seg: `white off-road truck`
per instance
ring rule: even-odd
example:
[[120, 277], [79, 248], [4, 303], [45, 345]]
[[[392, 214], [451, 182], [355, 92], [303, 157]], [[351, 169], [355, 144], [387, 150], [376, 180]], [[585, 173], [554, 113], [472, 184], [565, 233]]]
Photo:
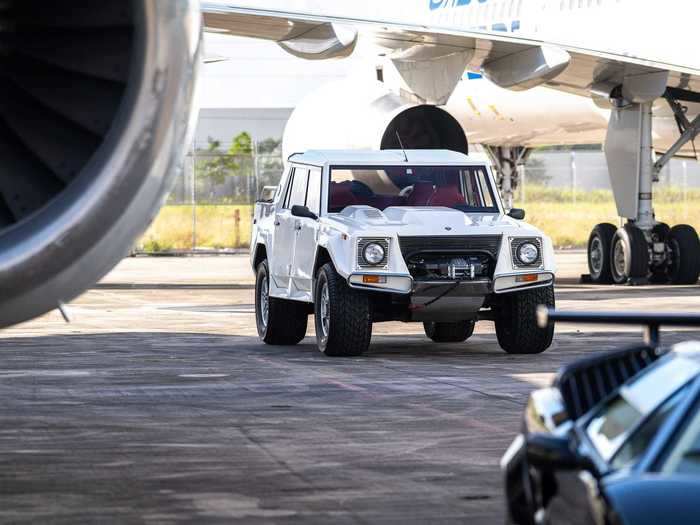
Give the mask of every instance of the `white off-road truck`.
[[476, 320], [494, 320], [499, 344], [509, 354], [533, 354], [545, 351], [552, 343], [552, 328], [540, 329], [535, 319], [538, 305], [554, 306], [554, 255], [551, 241], [539, 230], [523, 222], [523, 210], [504, 210], [487, 160], [448, 151], [425, 150], [393, 151], [312, 151], [292, 156], [274, 196], [256, 203], [251, 246], [251, 262], [257, 277], [255, 307], [258, 333], [267, 344], [294, 345], [306, 336], [308, 316], [313, 313], [319, 350], [330, 356], [356, 356], [369, 349], [373, 323], [387, 321], [423, 322], [426, 335], [435, 342], [461, 342], [472, 336]]

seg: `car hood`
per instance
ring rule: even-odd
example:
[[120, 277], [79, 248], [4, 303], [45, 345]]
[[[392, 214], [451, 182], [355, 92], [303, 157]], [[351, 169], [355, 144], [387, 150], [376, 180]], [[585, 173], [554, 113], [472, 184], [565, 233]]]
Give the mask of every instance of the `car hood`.
[[351, 234], [357, 232], [366, 235], [385, 235], [396, 234], [401, 236], [506, 234], [521, 235], [540, 235], [540, 231], [532, 226], [499, 213], [470, 213], [444, 207], [390, 207], [383, 211], [367, 206], [349, 206], [340, 213], [327, 216], [326, 220], [332, 225], [337, 226]]
[[606, 494], [616, 512], [621, 518], [622, 523], [636, 525], [653, 525], [663, 523], [672, 523], [676, 525], [697, 525], [700, 514], [700, 500], [697, 496], [700, 492], [700, 479], [694, 476], [666, 476], [649, 474], [641, 477], [625, 478], [607, 483], [605, 487]]

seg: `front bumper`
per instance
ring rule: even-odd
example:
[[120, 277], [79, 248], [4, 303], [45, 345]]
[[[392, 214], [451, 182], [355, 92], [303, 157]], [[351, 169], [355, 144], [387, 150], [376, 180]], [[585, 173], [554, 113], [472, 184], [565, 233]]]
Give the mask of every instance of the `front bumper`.
[[475, 281], [415, 281], [409, 307], [412, 320], [416, 321], [455, 322], [476, 318], [486, 298], [492, 291], [492, 284], [490, 280], [479, 280]]

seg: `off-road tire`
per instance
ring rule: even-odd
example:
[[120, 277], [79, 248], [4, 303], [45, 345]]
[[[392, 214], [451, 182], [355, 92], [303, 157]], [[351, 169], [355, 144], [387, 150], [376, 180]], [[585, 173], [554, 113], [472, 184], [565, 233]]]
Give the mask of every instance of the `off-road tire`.
[[[326, 263], [318, 272], [314, 288], [314, 299], [315, 323], [318, 347], [326, 356], [341, 357], [359, 356], [367, 351], [371, 340], [372, 328], [371, 306], [367, 294], [349, 287], [345, 280], [338, 274], [331, 263]], [[324, 286], [328, 286], [328, 306], [329, 320], [328, 333], [324, 335], [324, 330], [322, 324], [322, 297]]]
[[440, 322], [425, 322], [423, 323], [426, 336], [436, 343], [449, 343], [464, 342], [473, 334], [475, 326], [475, 321], [466, 321], [450, 323]]
[[553, 340], [554, 326], [550, 323], [547, 328], [541, 329], [537, 323], [537, 309], [541, 304], [551, 308], [555, 306], [554, 286], [549, 286], [505, 294], [502, 298], [502, 304], [496, 308], [495, 326], [498, 341], [501, 348], [510, 354], [540, 354], [549, 348]]
[[[639, 279], [646, 278], [649, 273], [649, 247], [645, 236], [642, 230], [631, 224], [627, 224], [623, 227], [618, 229], [613, 237], [610, 255], [611, 272], [613, 280], [616, 284], [625, 284], [631, 279]], [[624, 268], [617, 269], [615, 261], [615, 252], [617, 244], [621, 244], [625, 254], [626, 254]]]
[[672, 284], [683, 285], [696, 284], [700, 273], [700, 243], [697, 232], [692, 226], [686, 225], [677, 225], [672, 228], [667, 239], [673, 255], [672, 261], [669, 270], [669, 276]]
[[263, 260], [258, 266], [256, 275], [255, 298], [255, 311], [256, 323], [259, 336], [267, 345], [295, 345], [305, 338], [307, 329], [309, 310], [309, 305], [300, 302], [270, 297], [268, 295], [268, 319], [266, 325], [262, 319], [262, 305], [261, 288], [266, 278], [269, 287], [269, 270], [267, 261]]
[[[617, 229], [613, 224], [607, 223], [601, 223], [594, 227], [589, 237], [587, 255], [588, 260], [589, 274], [593, 283], [600, 284], [612, 284], [611, 263], [610, 257], [611, 251], [611, 243]], [[601, 260], [598, 270], [592, 260], [592, 248], [598, 242], [600, 246], [600, 254]]]

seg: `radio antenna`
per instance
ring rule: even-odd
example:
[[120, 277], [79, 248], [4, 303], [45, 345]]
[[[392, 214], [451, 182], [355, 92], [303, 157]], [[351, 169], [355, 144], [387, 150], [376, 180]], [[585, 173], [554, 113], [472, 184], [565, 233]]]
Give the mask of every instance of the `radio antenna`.
[[408, 163], [409, 161], [404, 147], [398, 131], [396, 131], [396, 136], [397, 138], [402, 151], [405, 159], [405, 162]]

